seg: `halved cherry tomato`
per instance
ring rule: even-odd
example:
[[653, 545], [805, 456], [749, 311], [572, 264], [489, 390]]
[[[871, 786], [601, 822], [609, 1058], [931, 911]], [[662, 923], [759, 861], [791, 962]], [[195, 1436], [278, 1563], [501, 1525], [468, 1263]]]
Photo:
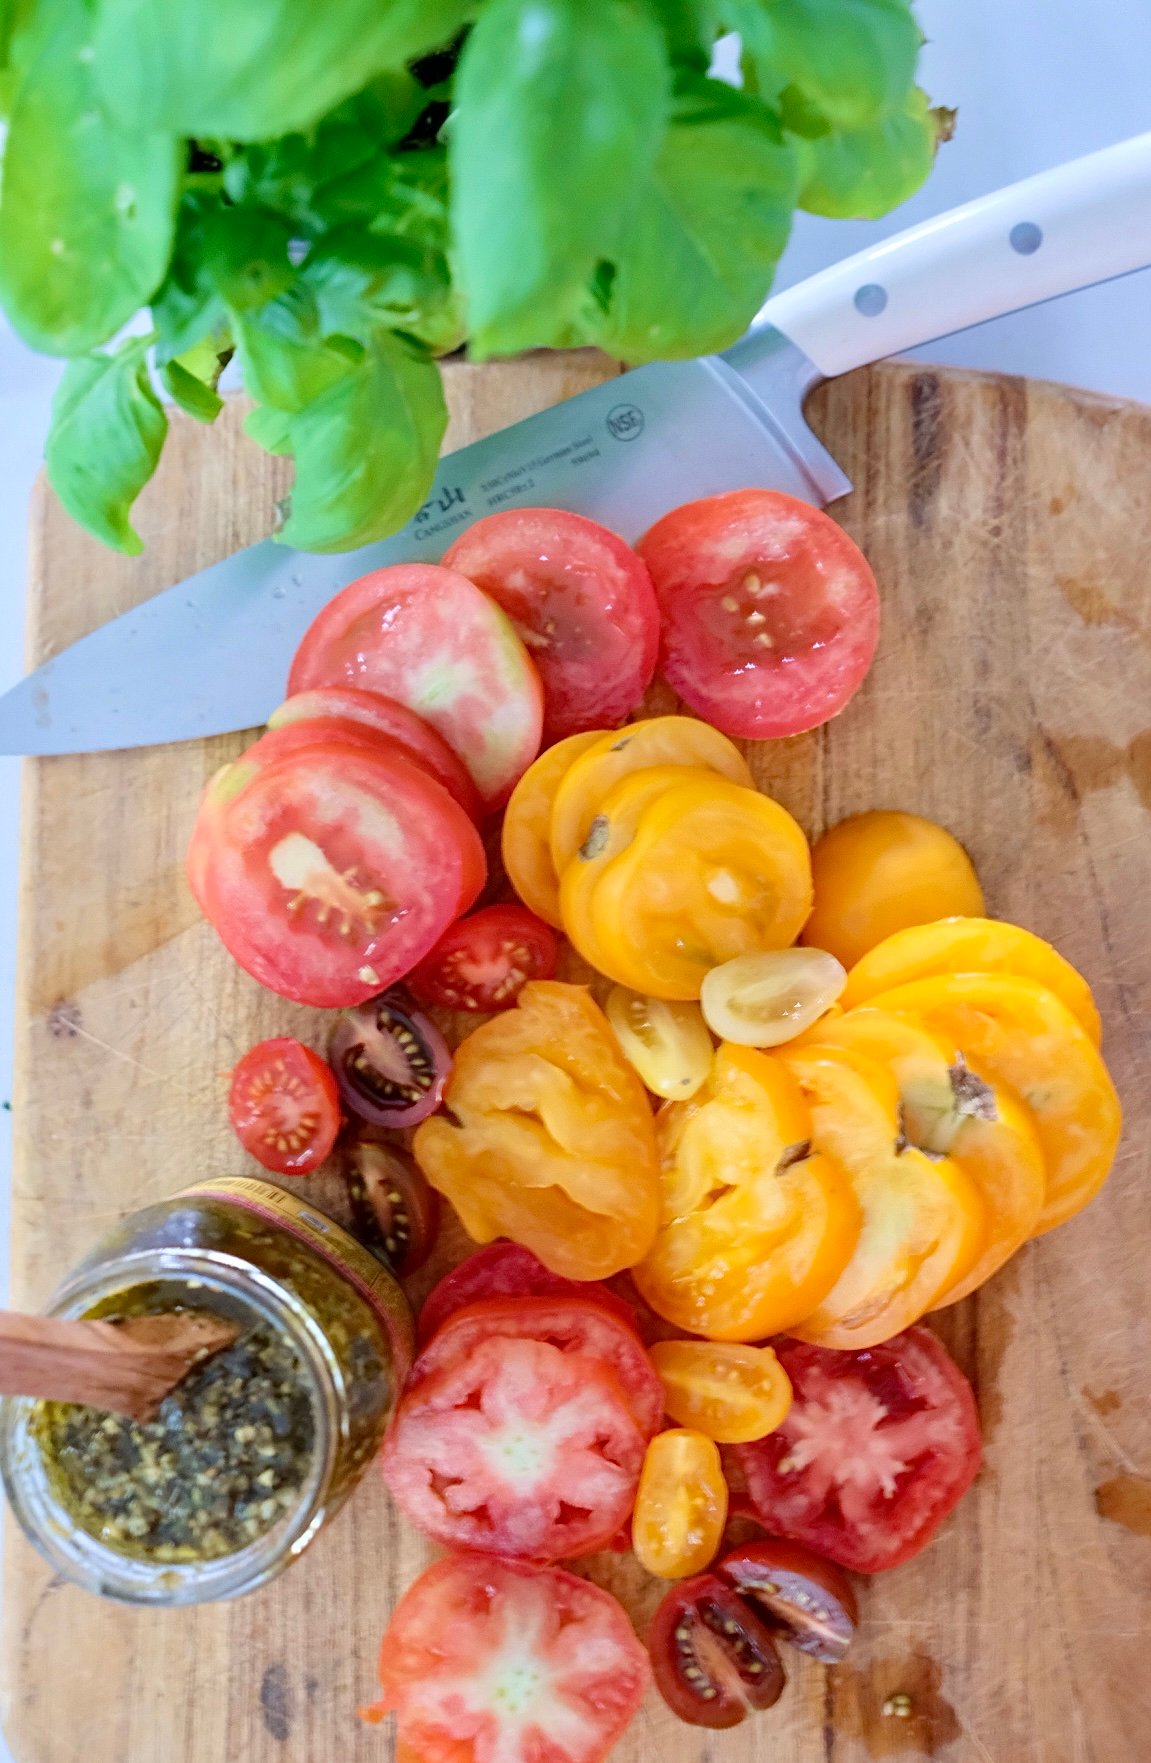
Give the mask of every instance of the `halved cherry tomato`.
[[350, 584], [324, 607], [302, 639], [289, 673], [289, 695], [322, 686], [345, 685], [371, 689], [395, 698], [423, 716], [442, 735], [468, 768], [487, 807], [500, 805], [538, 751], [542, 721], [542, 691], [538, 675], [506, 615], [471, 582], [455, 571], [425, 563], [383, 567]]
[[331, 685], [300, 692], [286, 700], [268, 719], [269, 730], [323, 718], [335, 717], [358, 724], [398, 742], [412, 759], [422, 764], [464, 808], [472, 819], [480, 819], [481, 803], [470, 774], [452, 747], [430, 723], [404, 704], [381, 693], [350, 686]]
[[502, 856], [507, 875], [523, 903], [547, 923], [562, 929], [559, 901], [559, 880], [550, 849], [550, 833], [554, 798], [562, 778], [574, 760], [599, 742], [601, 735], [596, 731], [573, 735], [542, 752], [519, 780], [507, 804], [501, 838]]
[[943, 827], [918, 815], [896, 811], [876, 810], [851, 816], [826, 831], [812, 848], [814, 904], [802, 938], [804, 943], [829, 951], [849, 968], [893, 933], [952, 915], [981, 915], [984, 910], [983, 893], [969, 856], [953, 835]]
[[603, 1278], [630, 1266], [646, 1252], [655, 1233], [658, 1206], [655, 1138], [649, 1103], [638, 1078], [622, 1056], [606, 1019], [583, 987], [533, 980], [524, 987], [516, 1006], [475, 1029], [459, 1046], [445, 1096], [448, 1112], [423, 1123], [416, 1135], [413, 1150], [431, 1184], [453, 1203], [470, 1237], [483, 1243], [501, 1235], [526, 1244], [551, 1271], [577, 1279]]
[[661, 670], [675, 691], [699, 714], [729, 734], [751, 738], [786, 736], [819, 726], [845, 707], [869, 669], [879, 634], [879, 596], [867, 559], [843, 530], [824, 513], [784, 493], [751, 488], [703, 499], [677, 508], [654, 525], [636, 547], [651, 573], [662, 616]]
[[859, 1210], [850, 1180], [837, 1161], [811, 1147], [812, 1118], [796, 1079], [775, 1059], [754, 1050], [725, 1046], [718, 1049], [708, 1082], [691, 1102], [666, 1104], [656, 1120], [660, 1149], [660, 1225], [653, 1248], [632, 1274], [642, 1296], [659, 1315], [691, 1332], [722, 1340], [753, 1341], [797, 1324], [812, 1312], [839, 1278], [859, 1235]]
[[627, 1301], [597, 1281], [572, 1281], [550, 1271], [527, 1248], [512, 1242], [498, 1240], [468, 1256], [440, 1280], [425, 1299], [418, 1318], [420, 1340], [427, 1342], [447, 1319], [457, 1311], [478, 1301], [511, 1297], [564, 1295], [599, 1304], [634, 1330], [637, 1325], [634, 1309]]
[[810, 863], [805, 835], [789, 813], [769, 797], [710, 773], [679, 767], [658, 767], [623, 778], [606, 795], [580, 852], [561, 877], [561, 906], [566, 932], [584, 958], [610, 978], [637, 991], [675, 1000], [697, 1000], [704, 976], [716, 965], [752, 950], [782, 948], [794, 940], [810, 908]]
[[658, 1690], [670, 1709], [686, 1723], [723, 1730], [739, 1724], [751, 1713], [769, 1708], [781, 1697], [786, 1677], [770, 1631], [748, 1603], [715, 1574], [705, 1573], [682, 1581], [667, 1593], [657, 1610], [647, 1639]]
[[721, 1444], [742, 1443], [760, 1438], [780, 1424], [791, 1404], [790, 1384], [772, 1348], [725, 1342], [668, 1340], [654, 1343], [648, 1352], [664, 1386], [666, 1412], [680, 1425], [693, 1428]]
[[932, 1157], [904, 1140], [900, 1128], [898, 1087], [889, 1070], [863, 1055], [833, 1047], [787, 1047], [778, 1056], [800, 1086], [811, 1112], [811, 1142], [849, 1173], [863, 1221], [855, 1249], [833, 1288], [789, 1332], [831, 1348], [864, 1348], [886, 1341], [917, 1320], [972, 1270], [987, 1238], [986, 1209], [979, 1189], [969, 1173], [947, 1157]]
[[719, 1548], [727, 1515], [727, 1487], [716, 1443], [696, 1430], [677, 1428], [658, 1433], [648, 1444], [639, 1481], [631, 1524], [632, 1544], [638, 1563], [657, 1578], [682, 1578], [699, 1572], [710, 1563]]
[[519, 904], [497, 904], [482, 909], [450, 926], [427, 956], [410, 971], [406, 982], [413, 995], [425, 1003], [448, 1009], [493, 1012], [512, 1006], [527, 980], [548, 980], [554, 975], [557, 957], [556, 938], [550, 928]]
[[587, 729], [616, 727], [639, 704], [654, 674], [659, 643], [659, 612], [647, 568], [625, 542], [608, 529], [575, 513], [556, 509], [519, 508], [500, 511], [480, 519], [454, 541], [443, 563], [468, 577], [507, 613], [539, 669], [544, 689], [544, 738], [547, 743]]
[[843, 989], [847, 974], [835, 957], [817, 948], [786, 948], [741, 955], [711, 970], [702, 981], [700, 1003], [704, 1018], [712, 1032], [731, 1043], [765, 1048], [785, 1044], [808, 1029], [831, 1009]]
[[283, 1175], [304, 1175], [316, 1169], [331, 1154], [340, 1125], [339, 1095], [334, 1077], [324, 1059], [292, 1037], [278, 1037], [258, 1043], [246, 1053], [233, 1070], [229, 1095], [230, 1122], [243, 1147], [266, 1168]]
[[582, 753], [574, 752], [555, 788], [550, 827], [551, 852], [557, 875], [561, 875], [585, 842], [606, 795], [623, 778], [661, 766], [685, 766], [713, 773], [749, 788], [756, 787], [746, 760], [732, 742], [717, 729], [690, 717], [671, 715], [634, 722], [624, 730], [605, 732]]
[[714, 1047], [698, 1005], [670, 1002], [616, 986], [609, 994], [604, 1009], [623, 1053], [650, 1092], [665, 1099], [687, 1100], [697, 1092], [711, 1071]]
[[215, 776], [202, 802], [189, 855], [189, 875], [202, 907], [235, 960], [264, 985], [298, 1002], [327, 1007], [355, 1004], [382, 990], [419, 960], [481, 890], [485, 857], [476, 829], [463, 810], [428, 773], [399, 754], [332, 741], [268, 762], [241, 758]]
[[435, 1562], [407, 1589], [393, 1613], [380, 1652], [381, 1701], [363, 1714], [373, 1722], [395, 1712], [399, 1740], [420, 1763], [580, 1763], [602, 1763], [637, 1711], [650, 1679], [649, 1662], [623, 1609], [608, 1592], [559, 1569], [458, 1554]]
[[387, 992], [341, 1014], [329, 1038], [329, 1058], [344, 1101], [351, 1113], [374, 1125], [393, 1127], [413, 1126], [434, 1112], [440, 1101], [453, 1062], [438, 1027], [415, 1008], [402, 987], [393, 987]]
[[383, 1259], [397, 1277], [406, 1277], [423, 1266], [436, 1240], [439, 1212], [438, 1196], [432, 1191], [411, 1157], [397, 1146], [371, 1136], [371, 1129], [363, 1130], [341, 1146], [340, 1162], [357, 1237]]
[[715, 1571], [774, 1627], [782, 1628], [785, 1639], [799, 1650], [824, 1663], [838, 1663], [846, 1654], [855, 1633], [858, 1617], [857, 1602], [849, 1581], [838, 1566], [794, 1541], [773, 1538], [747, 1543], [728, 1552], [716, 1565]]
[[859, 1352], [837, 1351], [785, 1340], [774, 1344], [795, 1392], [793, 1405], [781, 1427], [759, 1442], [734, 1447], [758, 1513], [771, 1531], [806, 1544], [849, 1569], [870, 1574], [902, 1564], [923, 1549], [974, 1479], [982, 1460], [978, 1416], [971, 1386], [934, 1335], [916, 1326], [890, 1341]]
[[974, 916], [946, 918], [897, 932], [869, 951], [850, 971], [842, 999], [845, 1010], [901, 985], [947, 972], [1004, 973], [1030, 979], [1048, 988], [1069, 1009], [1097, 1047], [1102, 1039], [1099, 1014], [1087, 981], [1052, 945], [1018, 925]]

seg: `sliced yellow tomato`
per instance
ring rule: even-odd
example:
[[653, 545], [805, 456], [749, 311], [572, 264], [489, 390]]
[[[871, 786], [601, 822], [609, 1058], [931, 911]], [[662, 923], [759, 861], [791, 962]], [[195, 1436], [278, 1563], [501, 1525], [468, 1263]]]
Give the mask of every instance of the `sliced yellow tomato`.
[[772, 1348], [735, 1343], [698, 1340], [670, 1340], [655, 1343], [648, 1351], [664, 1386], [666, 1412], [682, 1426], [692, 1427], [719, 1443], [748, 1443], [762, 1438], [781, 1424], [791, 1406], [792, 1392], [789, 1379]]
[[623, 1053], [650, 1092], [664, 1099], [687, 1100], [694, 1095], [706, 1080], [711, 1070], [714, 1046], [699, 1007], [692, 1003], [674, 1003], [615, 986], [606, 999], [605, 1012]]
[[697, 1431], [677, 1427], [657, 1434], [648, 1445], [640, 1477], [632, 1521], [633, 1548], [639, 1563], [651, 1574], [665, 1578], [682, 1578], [698, 1573], [710, 1563], [719, 1548], [727, 1516], [728, 1492], [718, 1449], [713, 1441]]
[[555, 794], [572, 763], [602, 739], [600, 730], [571, 735], [545, 750], [531, 765], [514, 788], [506, 808], [501, 837], [501, 851], [505, 870], [521, 901], [539, 916], [554, 927], [562, 927], [559, 905], [559, 880], [550, 849], [550, 827]]
[[836, 957], [816, 948], [787, 948], [739, 956], [711, 970], [702, 981], [700, 1004], [707, 1024], [717, 1036], [737, 1044], [766, 1048], [784, 1044], [812, 1027], [835, 1003], [846, 981], [845, 971]]

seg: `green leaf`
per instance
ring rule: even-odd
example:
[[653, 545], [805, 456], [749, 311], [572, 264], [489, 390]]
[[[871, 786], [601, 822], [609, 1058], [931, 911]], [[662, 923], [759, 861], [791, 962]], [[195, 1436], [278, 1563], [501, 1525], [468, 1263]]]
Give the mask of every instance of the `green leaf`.
[[447, 416], [438, 369], [430, 359], [387, 331], [379, 330], [356, 368], [290, 421], [290, 445], [297, 462], [290, 517], [278, 537], [287, 544], [306, 550], [325, 552], [348, 549], [385, 537], [411, 517], [425, 498], [434, 471]]
[[133, 556], [144, 548], [129, 519], [131, 506], [156, 467], [167, 430], [167, 418], [151, 384], [146, 359], [150, 338], [131, 338], [113, 354], [87, 355], [68, 364], [55, 394], [44, 458], [50, 483], [70, 515], [103, 542]]
[[352, 372], [364, 352], [360, 344], [345, 336], [326, 336], [317, 298], [300, 280], [283, 293], [258, 308], [230, 314], [246, 389], [259, 403], [294, 413], [315, 401], [337, 381]]
[[727, 4], [733, 26], [743, 32], [764, 96], [775, 96], [786, 84], [795, 83], [816, 103], [836, 127], [860, 128], [901, 107], [913, 85], [922, 36], [908, 0], [736, 0], [735, 8]]
[[179, 209], [174, 246], [166, 277], [150, 307], [157, 335], [156, 360], [161, 367], [206, 338], [222, 330], [226, 323], [226, 307], [211, 278], [205, 255], [204, 219], [219, 206], [216, 199], [193, 192], [185, 194]]
[[292, 451], [291, 436], [291, 416], [286, 412], [257, 405], [244, 417], [243, 426], [245, 433], [268, 453], [276, 455], [290, 455]]
[[710, 64], [715, 40], [719, 32], [720, 0], [654, 0], [654, 9], [664, 33], [670, 58], [675, 66], [705, 74]]
[[316, 294], [323, 329], [365, 340], [378, 325], [400, 330], [426, 344], [436, 354], [458, 347], [465, 335], [461, 303], [453, 289], [448, 264], [443, 254], [414, 239], [349, 225], [329, 231], [309, 255], [301, 271], [301, 279]]
[[223, 407], [223, 401], [213, 387], [191, 372], [178, 361], [171, 361], [162, 367], [160, 371], [162, 381], [174, 402], [191, 417], [198, 421], [209, 424], [216, 419]]
[[931, 108], [925, 92], [915, 87], [901, 110], [862, 130], [832, 131], [805, 141], [801, 148], [802, 177], [799, 206], [810, 212], [834, 218], [878, 218], [899, 205], [919, 189], [931, 171], [940, 136], [940, 112]]
[[125, 121], [193, 137], [214, 136], [240, 141], [260, 141], [305, 128], [384, 69], [403, 67], [409, 60], [452, 40], [469, 16], [469, 0], [200, 0], [100, 0], [95, 46], [95, 72], [110, 111]]
[[589, 332], [604, 350], [633, 362], [666, 357], [688, 357], [727, 347], [743, 333], [766, 295], [788, 237], [798, 182], [797, 156], [766, 107], [717, 81], [694, 79], [678, 100], [674, 119], [640, 202], [616, 247], [604, 253], [616, 267], [604, 316], [589, 303]]
[[51, 0], [52, 26], [16, 87], [4, 156], [0, 212], [0, 298], [15, 329], [32, 347], [49, 354], [67, 355], [84, 353], [109, 338], [150, 298], [163, 276], [172, 244], [183, 146], [169, 137], [112, 124], [98, 105], [88, 53], [91, 23], [83, 0]]
[[291, 260], [292, 227], [285, 217], [258, 207], [234, 208], [215, 201], [204, 210], [200, 242], [206, 277], [211, 288], [233, 312], [248, 312], [266, 304], [293, 286], [295, 272]]
[[602, 241], [629, 215], [655, 155], [666, 116], [669, 78], [662, 34], [652, 13], [629, 0], [487, 0], [460, 58], [448, 146], [453, 180], [453, 223], [474, 351], [480, 357], [549, 342], [571, 314], [602, 251]]

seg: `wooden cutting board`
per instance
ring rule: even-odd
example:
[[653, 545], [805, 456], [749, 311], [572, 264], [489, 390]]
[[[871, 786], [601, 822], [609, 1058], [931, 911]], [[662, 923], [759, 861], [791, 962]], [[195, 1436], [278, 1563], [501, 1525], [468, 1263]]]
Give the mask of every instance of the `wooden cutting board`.
[[[1151, 1113], [1151, 411], [1024, 381], [889, 365], [826, 388], [814, 402], [814, 421], [859, 487], [835, 511], [869, 554], [882, 588], [885, 630], [867, 687], [830, 728], [753, 753], [758, 778], [815, 834], [848, 812], [881, 805], [916, 810], [948, 824], [972, 851], [993, 910], [1050, 936], [1095, 985], [1129, 1122], [1112, 1181], [1088, 1214], [1033, 1246], [937, 1327], [979, 1391], [987, 1465], [954, 1521], [916, 1563], [865, 1585], [861, 1636], [849, 1662], [832, 1672], [789, 1658], [790, 1686], [777, 1710], [725, 1735], [679, 1726], [653, 1696], [618, 1753], [619, 1763], [871, 1763], [871, 1759], [937, 1757], [963, 1763], [1137, 1763], [1151, 1751], [1151, 1302], [1147, 1139]], [[319, 1020], [264, 993], [234, 967], [192, 906], [181, 862], [199, 786], [242, 739], [31, 764], [25, 801], [12, 1301], [37, 1307], [96, 1235], [125, 1212], [195, 1179], [243, 1167], [225, 1122], [223, 1074], [251, 1041], [277, 1031], [321, 1035]], [[391, 1736], [359, 1725], [353, 1709], [374, 1694], [377, 1643], [393, 1601], [426, 1557], [371, 1473], [346, 1512], [281, 1582], [231, 1606], [157, 1614], [102, 1604], [58, 1582], [10, 1524], [5, 1545], [2, 1719], [20, 1763], [385, 1763]], [[38, 662], [114, 612], [269, 531], [285, 470], [242, 439], [234, 410], [209, 434], [180, 417], [140, 514], [147, 555], [128, 563], [85, 539], [44, 492], [33, 507], [32, 662]], [[614, 369], [591, 357], [448, 369], [456, 445], [566, 395]], [[644, 1625], [657, 1589], [630, 1564], [595, 1562]]]

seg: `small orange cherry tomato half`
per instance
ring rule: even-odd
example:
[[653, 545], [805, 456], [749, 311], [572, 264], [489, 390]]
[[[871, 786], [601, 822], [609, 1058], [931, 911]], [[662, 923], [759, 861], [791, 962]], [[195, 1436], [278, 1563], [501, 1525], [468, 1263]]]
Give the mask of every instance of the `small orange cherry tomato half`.
[[728, 1492], [717, 1445], [700, 1431], [678, 1427], [657, 1434], [647, 1446], [632, 1518], [633, 1549], [642, 1567], [659, 1578], [684, 1578], [700, 1571], [713, 1559], [720, 1545], [727, 1516]]
[[242, 1058], [233, 1070], [229, 1095], [229, 1114], [232, 1127], [243, 1146], [263, 1167], [282, 1175], [307, 1175], [325, 1161], [334, 1146], [341, 1120], [339, 1092], [332, 1070], [321, 1057], [292, 1037], [278, 1037], [256, 1044]]
[[570, 735], [539, 755], [514, 788], [505, 813], [501, 837], [501, 852], [506, 873], [522, 902], [548, 924], [562, 929], [559, 901], [559, 879], [549, 843], [555, 794], [572, 763], [602, 739], [600, 730]]
[[801, 935], [803, 943], [829, 951], [848, 968], [894, 932], [953, 915], [983, 915], [985, 901], [973, 866], [962, 846], [946, 829], [917, 815], [896, 811], [877, 810], [850, 817], [825, 832], [812, 849], [814, 907]]
[[650, 1092], [665, 1099], [686, 1100], [696, 1093], [711, 1072], [714, 1048], [700, 1009], [696, 1004], [668, 1002], [615, 985], [606, 999], [605, 1012], [623, 1053]]
[[789, 1410], [792, 1398], [790, 1382], [771, 1347], [689, 1340], [669, 1340], [655, 1343], [648, 1352], [664, 1385], [666, 1412], [682, 1426], [691, 1427], [718, 1443], [744, 1443], [759, 1439], [779, 1426]]

